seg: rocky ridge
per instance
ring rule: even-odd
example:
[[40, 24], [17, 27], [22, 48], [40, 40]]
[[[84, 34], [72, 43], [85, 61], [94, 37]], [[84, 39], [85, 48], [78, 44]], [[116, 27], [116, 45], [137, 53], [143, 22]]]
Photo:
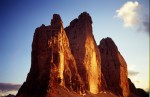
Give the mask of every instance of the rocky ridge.
[[[73, 20], [68, 27], [64, 28], [61, 18], [58, 14], [54, 14], [50, 25], [46, 26], [43, 24], [35, 30], [32, 46], [31, 59], [31, 68], [26, 80], [17, 93], [16, 97], [75, 97], [101, 97], [99, 96], [106, 97], [117, 97], [121, 96], [126, 97], [141, 97], [136, 94], [137, 89], [135, 89], [128, 78], [127, 73], [127, 64], [122, 56], [119, 52], [117, 47], [111, 38], [102, 39], [98, 47], [96, 43], [93, 35], [92, 28], [92, 20], [89, 14], [84, 12], [79, 15], [79, 17]], [[131, 96], [131, 92], [134, 94]]]
[[62, 21], [59, 15], [55, 14], [54, 13], [52, 21], [51, 19], [51, 25], [47, 26], [43, 25], [35, 30], [32, 46], [32, 53], [31, 58], [32, 56], [31, 64], [31, 68], [25, 83], [22, 86], [17, 95], [17, 97], [40, 97], [53, 96], [53, 92], [55, 92], [55, 89], [57, 85], [59, 85], [63, 86], [80, 94], [80, 92], [84, 92], [82, 84], [82, 81], [79, 75], [77, 70], [76, 63], [70, 49], [68, 39], [62, 24]]

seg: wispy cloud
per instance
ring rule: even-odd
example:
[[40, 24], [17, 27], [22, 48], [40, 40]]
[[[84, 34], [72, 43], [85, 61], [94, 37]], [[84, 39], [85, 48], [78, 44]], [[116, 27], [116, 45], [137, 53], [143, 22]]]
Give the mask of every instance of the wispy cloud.
[[134, 76], [135, 76], [139, 74], [140, 73], [132, 70], [128, 70], [128, 76], [131, 76], [129, 77]]
[[117, 13], [117, 17], [121, 18], [121, 20], [122, 18], [124, 22], [124, 26], [127, 27], [132, 27], [132, 26], [137, 24], [139, 22], [138, 17], [138, 13], [137, 12], [139, 9], [139, 3], [138, 2], [134, 2], [130, 1], [126, 3], [125, 3], [120, 9], [116, 11]]
[[16, 95], [18, 91], [16, 90], [10, 90], [12, 91], [6, 90], [4, 91], [0, 90], [0, 97], [10, 95], [8, 94]]
[[0, 83], [0, 97], [2, 96], [6, 96], [6, 95], [10, 94], [17, 95], [15, 94], [19, 91], [17, 90], [22, 86], [20, 84], [8, 83]]
[[147, 14], [143, 15], [143, 19], [141, 19], [141, 26], [139, 26], [139, 30], [141, 31], [145, 31], [150, 33], [149, 30], [149, 23], [150, 25], [149, 20], [149, 16], [150, 15]]
[[137, 30], [147, 32], [149, 32], [149, 14], [147, 14], [144, 10], [144, 6], [143, 6], [136, 1], [135, 2], [131, 1], [129, 1], [125, 3], [120, 9], [116, 10], [117, 16], [115, 16], [123, 20], [124, 24], [124, 27], [137, 27]]
[[22, 86], [20, 84], [8, 83], [0, 83], [0, 90], [4, 91], [7, 90], [17, 90]]
[[135, 81], [136, 83], [140, 83], [140, 81], [138, 80]]

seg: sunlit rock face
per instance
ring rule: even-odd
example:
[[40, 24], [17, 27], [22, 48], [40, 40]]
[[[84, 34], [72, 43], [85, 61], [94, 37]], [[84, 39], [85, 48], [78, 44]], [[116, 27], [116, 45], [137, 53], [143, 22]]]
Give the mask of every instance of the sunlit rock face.
[[129, 91], [129, 87], [127, 73], [127, 65], [124, 59], [118, 50], [117, 46], [115, 44], [111, 38], [104, 38], [106, 39], [102, 39], [100, 43], [99, 48], [101, 55], [101, 69], [105, 79], [107, 85], [107, 89], [112, 91], [113, 92], [118, 95], [121, 95], [125, 97], [128, 97], [130, 92]]
[[22, 86], [19, 91], [16, 97], [51, 97], [56, 96], [54, 92], [57, 85], [60, 85], [81, 94], [84, 92], [83, 85], [80, 77], [78, 73], [75, 60], [71, 52], [69, 45], [68, 38], [67, 38], [65, 30], [64, 30], [62, 21], [59, 15], [54, 13], [52, 21], [51, 19], [51, 25], [47, 26], [43, 25], [41, 26], [36, 29], [34, 34], [32, 46], [31, 61], [31, 68], [26, 80], [26, 81]]
[[65, 28], [69, 41], [71, 49], [71, 51], [76, 61], [78, 71], [81, 77], [82, 78], [85, 85], [86, 89], [90, 91], [90, 92], [95, 94], [98, 93], [101, 87], [100, 82], [101, 84], [101, 75], [100, 58], [100, 54], [97, 46], [93, 35], [92, 32], [92, 20], [88, 13], [84, 12], [80, 14], [78, 18], [73, 20], [68, 27]]
[[[120, 53], [117, 47], [111, 38], [102, 39], [99, 46], [97, 46], [92, 32], [92, 20], [89, 14], [83, 11], [78, 18], [71, 21], [70, 25], [64, 29], [62, 20], [58, 14], [54, 14], [50, 25], [46, 26], [42, 25], [36, 29], [34, 34], [32, 46], [31, 59], [31, 68], [26, 80], [17, 93], [16, 97], [83, 97], [81, 96], [88, 97], [123, 97], [137, 97], [135, 88], [131, 81], [127, 77], [127, 65], [124, 59]], [[140, 94], [143, 95], [142, 90], [138, 90], [142, 93]]]

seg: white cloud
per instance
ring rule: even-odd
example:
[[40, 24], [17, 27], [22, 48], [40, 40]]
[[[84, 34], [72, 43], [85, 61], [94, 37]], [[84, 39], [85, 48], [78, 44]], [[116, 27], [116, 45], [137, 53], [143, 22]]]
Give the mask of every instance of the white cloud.
[[144, 11], [144, 7], [140, 4], [138, 3], [140, 2], [134, 1], [136, 2], [130, 1], [126, 2], [120, 9], [116, 10], [117, 16], [117, 17], [123, 20], [125, 28], [126, 27], [138, 27], [136, 28], [140, 31], [149, 32], [149, 15], [145, 13], [147, 12]]
[[130, 27], [138, 23], [139, 22], [138, 19], [139, 21], [138, 17], [138, 13], [137, 12], [139, 7], [139, 3], [138, 2], [134, 2], [130, 1], [126, 3], [120, 8], [120, 9], [116, 11], [117, 13], [117, 17], [121, 18], [122, 20], [123, 18], [124, 24], [125, 27]]
[[16, 95], [21, 85], [20, 84], [8, 83], [0, 83], [0, 97], [5, 96], [11, 94]]
[[10, 90], [12, 91], [6, 90], [4, 91], [0, 90], [0, 97], [2, 96], [6, 96], [10, 94], [16, 95], [18, 91], [16, 90]]

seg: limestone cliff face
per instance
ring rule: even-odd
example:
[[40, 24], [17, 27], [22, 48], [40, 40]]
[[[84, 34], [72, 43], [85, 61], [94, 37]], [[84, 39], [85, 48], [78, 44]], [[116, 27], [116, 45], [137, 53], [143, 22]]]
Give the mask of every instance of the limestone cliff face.
[[99, 51], [94, 38], [92, 31], [92, 20], [88, 13], [84, 12], [80, 14], [78, 18], [73, 20], [67, 28], [65, 28], [65, 30], [67, 34], [69, 41], [71, 49], [71, 51], [75, 59], [77, 64], [77, 68], [80, 75], [83, 80], [84, 84], [85, 82], [86, 89], [95, 94], [98, 93], [101, 88], [101, 78], [100, 55]]
[[26, 80], [27, 81], [23, 84], [16, 97], [50, 97], [55, 95], [54, 91], [56, 86], [59, 85], [63, 86], [78, 93], [80, 93], [84, 92], [83, 87], [83, 85], [80, 77], [78, 73], [75, 60], [71, 52], [69, 45], [68, 39], [66, 35], [65, 31], [63, 27], [62, 21], [59, 15], [55, 14], [54, 13], [52, 21], [51, 19], [51, 25], [47, 26], [43, 25], [35, 30], [32, 46], [31, 61], [31, 68]]
[[[71, 21], [70, 25], [64, 29], [63, 24], [61, 18], [58, 14], [54, 14], [50, 25], [46, 26], [42, 24], [41, 26], [36, 29], [34, 35], [32, 44], [31, 61], [31, 68], [26, 80], [17, 93], [16, 97], [82, 97], [83, 94], [86, 97], [121, 97], [119, 96], [128, 97], [143, 97], [141, 95], [147, 95], [143, 91], [139, 89], [137, 90], [134, 85], [131, 81], [127, 76], [127, 65], [124, 59], [118, 50], [116, 45], [111, 38], [102, 39], [99, 46], [97, 46], [92, 32], [92, 20], [89, 14], [83, 11], [78, 18]], [[141, 93], [136, 93], [139, 91]]]
[[127, 65], [124, 59], [118, 50], [117, 46], [115, 44], [111, 38], [105, 38], [107, 39], [102, 39], [100, 43], [99, 48], [101, 55], [101, 69], [105, 79], [107, 85], [107, 89], [114, 92], [115, 94], [125, 96], [123, 97], [128, 97], [130, 92], [129, 89], [128, 79], [127, 74]]

